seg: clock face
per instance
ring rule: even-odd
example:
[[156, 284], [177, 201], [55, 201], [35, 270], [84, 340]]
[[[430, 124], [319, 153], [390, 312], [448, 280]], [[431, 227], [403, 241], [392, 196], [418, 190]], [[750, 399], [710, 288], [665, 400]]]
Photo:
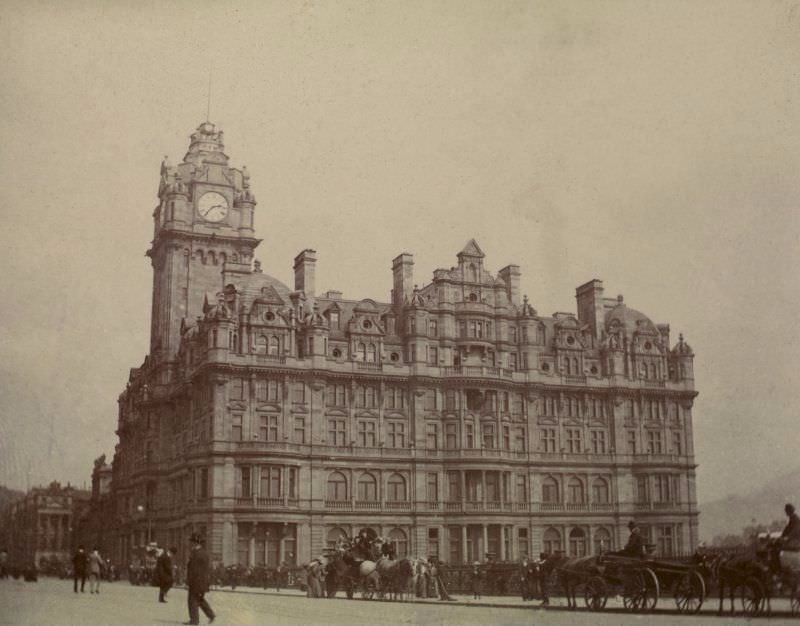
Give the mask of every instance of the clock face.
[[226, 198], [222, 195], [216, 192], [207, 192], [201, 196], [197, 204], [197, 211], [203, 219], [213, 222], [218, 222], [224, 219], [228, 213], [228, 203]]

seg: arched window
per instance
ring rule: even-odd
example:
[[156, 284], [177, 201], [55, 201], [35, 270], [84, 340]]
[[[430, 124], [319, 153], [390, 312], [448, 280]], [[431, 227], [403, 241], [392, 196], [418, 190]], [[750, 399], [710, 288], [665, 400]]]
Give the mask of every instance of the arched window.
[[397, 559], [407, 556], [408, 543], [407, 536], [405, 532], [399, 528], [395, 528], [389, 532], [389, 534], [387, 538], [389, 542], [394, 548]]
[[544, 533], [542, 542], [543, 552], [550, 554], [554, 554], [562, 550], [561, 537], [560, 532], [553, 528], [548, 528]]
[[347, 534], [342, 528], [338, 527], [334, 527], [327, 532], [326, 538], [326, 542], [328, 547], [334, 547], [341, 541], [345, 541], [347, 538]]
[[569, 358], [565, 358], [565, 366], [567, 376], [572, 374], [571, 369], [571, 361]]
[[644, 379], [647, 378], [647, 365], [643, 363], [642, 363], [639, 369], [640, 369], [640, 378]]
[[327, 484], [327, 500], [334, 501], [347, 501], [347, 478], [340, 472], [334, 472], [328, 477]]
[[387, 485], [388, 488], [387, 501], [404, 501], [407, 499], [406, 490], [406, 481], [400, 474], [394, 473], [389, 477]]
[[568, 502], [572, 504], [583, 504], [585, 501], [584, 487], [582, 482], [578, 477], [573, 477], [569, 481], [567, 490]]
[[356, 358], [359, 361], [364, 361], [366, 358], [366, 347], [364, 343], [357, 343]]
[[374, 476], [369, 473], [363, 473], [358, 480], [358, 501], [368, 501], [372, 502], [377, 501], [377, 482]]
[[577, 358], [573, 358], [572, 361], [572, 365], [573, 375], [577, 376], [581, 374], [580, 370], [579, 369], [579, 363]]
[[266, 336], [262, 335], [257, 338], [256, 344], [256, 350], [257, 354], [267, 354], [268, 341]]
[[596, 556], [609, 551], [613, 548], [611, 533], [605, 528], [599, 528], [593, 533], [594, 553]]
[[280, 339], [276, 336], [271, 336], [269, 343], [269, 355], [278, 355], [280, 352]]
[[609, 501], [609, 489], [607, 481], [602, 478], [597, 478], [592, 485], [592, 499], [593, 503], [602, 504], [607, 504]]
[[211, 251], [209, 251], [208, 255], [210, 263], [214, 265], [217, 265], [217, 261], [215, 252]]
[[366, 362], [376, 362], [376, 348], [374, 344], [369, 344], [367, 347]]
[[542, 503], [555, 504], [560, 503], [559, 486], [555, 478], [549, 476], [542, 482]]
[[575, 556], [580, 557], [586, 555], [586, 535], [584, 530], [579, 528], [573, 528], [569, 534], [569, 552], [570, 556]]
[[473, 282], [477, 282], [477, 269], [474, 263], [471, 263], [468, 268], [468, 273], [467, 277], [468, 281]]
[[652, 363], [650, 367], [650, 378], [654, 380], [657, 379], [657, 368], [655, 363]]

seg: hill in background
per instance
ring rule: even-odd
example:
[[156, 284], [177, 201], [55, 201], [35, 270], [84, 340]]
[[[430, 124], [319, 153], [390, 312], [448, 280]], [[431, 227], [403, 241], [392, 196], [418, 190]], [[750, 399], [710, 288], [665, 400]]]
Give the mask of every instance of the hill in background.
[[782, 507], [789, 501], [800, 509], [800, 468], [771, 481], [758, 491], [743, 495], [732, 495], [726, 498], [699, 505], [700, 515], [699, 530], [700, 540], [710, 543], [715, 536], [741, 533], [743, 528], [752, 524], [754, 519], [756, 523], [768, 525], [775, 520], [787, 521]]

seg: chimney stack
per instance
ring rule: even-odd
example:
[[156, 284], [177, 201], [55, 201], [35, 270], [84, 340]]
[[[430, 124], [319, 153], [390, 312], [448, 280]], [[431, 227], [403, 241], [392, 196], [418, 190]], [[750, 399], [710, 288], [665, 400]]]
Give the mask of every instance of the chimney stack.
[[315, 275], [316, 253], [313, 249], [306, 249], [299, 253], [294, 260], [295, 286], [295, 291], [302, 291], [306, 294], [307, 298], [313, 298], [315, 294]]
[[404, 252], [397, 256], [393, 261], [392, 267], [393, 275], [393, 296], [392, 301], [395, 306], [401, 306], [411, 300], [414, 288], [413, 281], [413, 255]]

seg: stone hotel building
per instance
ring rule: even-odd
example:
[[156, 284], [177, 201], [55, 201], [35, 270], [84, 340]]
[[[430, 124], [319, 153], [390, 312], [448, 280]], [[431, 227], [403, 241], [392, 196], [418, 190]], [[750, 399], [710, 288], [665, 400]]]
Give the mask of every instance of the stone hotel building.
[[295, 257], [293, 288], [270, 276], [254, 258], [256, 202], [247, 170], [230, 167], [221, 131], [206, 121], [194, 132], [182, 163], [162, 165], [151, 248], [153, 283], [150, 351], [119, 397], [118, 434], [112, 477], [117, 558], [126, 563], [137, 547], [151, 541], [184, 548], [190, 532], [204, 532], [214, 561], [249, 565], [305, 562], [338, 537], [368, 526], [395, 543], [399, 554], [437, 555], [449, 563], [470, 562], [492, 552], [501, 561], [558, 549], [578, 555], [616, 548], [626, 540], [626, 523], [635, 518], [661, 555], [688, 551], [697, 543], [697, 520], [691, 410], [694, 397], [693, 351], [681, 338], [671, 347], [670, 329], [625, 304], [622, 297], [606, 298], [601, 280], [592, 280], [576, 288], [576, 311], [541, 315], [520, 293], [520, 267], [511, 264], [491, 273], [481, 247], [472, 239], [456, 256], [456, 266], [435, 270], [431, 282], [417, 288], [412, 254], [400, 253], [392, 261], [392, 288], [388, 302], [348, 299], [335, 290], [318, 293], [315, 282], [316, 252], [304, 249]]

